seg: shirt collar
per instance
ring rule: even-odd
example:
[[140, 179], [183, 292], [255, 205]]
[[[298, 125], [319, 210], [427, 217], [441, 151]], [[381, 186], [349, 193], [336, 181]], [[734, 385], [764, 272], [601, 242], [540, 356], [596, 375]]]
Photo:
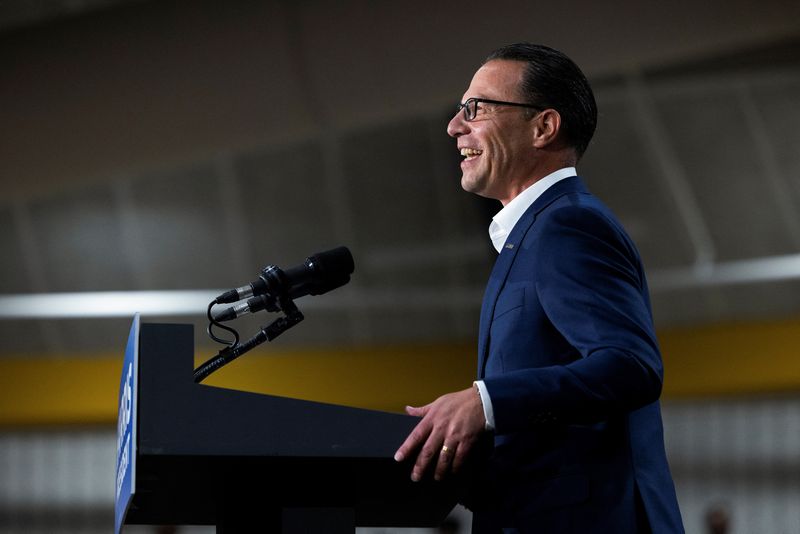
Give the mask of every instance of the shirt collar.
[[489, 235], [495, 249], [500, 253], [510, 232], [525, 212], [549, 187], [566, 178], [577, 176], [575, 167], [567, 167], [558, 170], [537, 181], [524, 190], [501, 209], [493, 218], [489, 228]]

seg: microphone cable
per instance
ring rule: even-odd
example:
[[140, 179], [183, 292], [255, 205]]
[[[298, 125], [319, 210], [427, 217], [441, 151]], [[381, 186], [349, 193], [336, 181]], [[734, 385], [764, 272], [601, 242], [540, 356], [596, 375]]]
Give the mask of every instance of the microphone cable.
[[[228, 345], [215, 356], [211, 358], [194, 370], [193, 377], [195, 383], [199, 383], [211, 374], [240, 356], [266, 341], [271, 341], [304, 319], [304, 315], [297, 308], [293, 301], [287, 295], [281, 295], [278, 299], [280, 311], [284, 313], [284, 317], [279, 317], [263, 328], [255, 335], [244, 343], [239, 344], [239, 333], [234, 329], [218, 323], [211, 315], [211, 309], [213, 305], [218, 303], [216, 299], [209, 304], [208, 313], [209, 320], [208, 333], [216, 341]], [[212, 324], [235, 334], [235, 340], [231, 342], [219, 338], [212, 333]]]
[[[207, 317], [209, 321], [207, 328], [207, 332], [211, 339], [221, 344], [226, 345], [231, 348], [236, 346], [239, 344], [240, 338], [239, 333], [233, 328], [226, 325], [222, 324], [215, 319], [214, 318], [211, 312], [213, 306], [220, 303], [218, 298], [209, 303], [207, 310]], [[234, 340], [231, 341], [221, 338], [214, 334], [213, 329], [214, 326], [234, 334]]]

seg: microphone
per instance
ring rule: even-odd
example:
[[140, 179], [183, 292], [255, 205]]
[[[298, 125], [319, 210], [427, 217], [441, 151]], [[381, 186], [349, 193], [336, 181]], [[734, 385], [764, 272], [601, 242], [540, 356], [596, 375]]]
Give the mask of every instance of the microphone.
[[213, 316], [216, 321], [224, 321], [234, 319], [242, 315], [262, 310], [275, 311], [279, 309], [278, 298], [283, 297], [293, 299], [308, 295], [319, 295], [347, 284], [354, 269], [353, 257], [348, 248], [342, 246], [328, 251], [317, 253], [307, 258], [304, 263], [298, 266], [283, 270], [274, 265], [269, 265], [263, 269], [258, 279], [245, 286], [230, 290], [218, 296], [215, 303], [229, 303], [247, 299], [247, 301], [231, 306]]

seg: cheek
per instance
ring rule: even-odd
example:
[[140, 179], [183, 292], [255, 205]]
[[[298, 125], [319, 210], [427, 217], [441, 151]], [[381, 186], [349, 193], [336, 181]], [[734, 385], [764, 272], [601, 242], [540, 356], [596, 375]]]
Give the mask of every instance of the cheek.
[[513, 164], [513, 151], [509, 149], [508, 145], [498, 142], [493, 145], [492, 150], [492, 162], [497, 166], [501, 168], [506, 168]]
[[509, 138], [498, 142], [498, 148], [497, 146], [498, 155], [505, 165], [514, 165], [519, 163], [524, 158], [526, 147], [524, 140], [517, 138]]

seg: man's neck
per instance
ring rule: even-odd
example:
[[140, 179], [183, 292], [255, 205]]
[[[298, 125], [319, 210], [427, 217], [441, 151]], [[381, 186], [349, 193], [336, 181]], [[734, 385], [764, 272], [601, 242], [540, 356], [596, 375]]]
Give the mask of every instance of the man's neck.
[[532, 206], [545, 191], [562, 180], [576, 175], [576, 169], [572, 167], [566, 167], [557, 170], [535, 182], [502, 208], [492, 219], [489, 230], [490, 238], [495, 249], [499, 252], [512, 229], [530, 206]]
[[510, 184], [508, 194], [505, 199], [499, 199], [504, 207], [521, 193], [537, 182], [558, 170], [567, 167], [574, 167], [576, 164], [575, 158], [564, 158], [554, 160], [549, 162], [545, 162], [535, 168], [530, 174], [530, 178], [514, 184]]

